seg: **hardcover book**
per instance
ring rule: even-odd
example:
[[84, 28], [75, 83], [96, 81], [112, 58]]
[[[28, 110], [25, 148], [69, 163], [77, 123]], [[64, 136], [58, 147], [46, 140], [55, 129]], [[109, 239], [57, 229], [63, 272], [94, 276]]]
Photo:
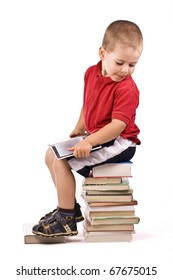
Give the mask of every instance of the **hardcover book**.
[[98, 207], [94, 207], [86, 206], [85, 211], [84, 209], [84, 214], [87, 213], [91, 218], [98, 217], [102, 217], [107, 216], [105, 217], [114, 216], [134, 216], [135, 214], [135, 210], [134, 206], [114, 206]]
[[112, 190], [87, 190], [86, 193], [88, 195], [106, 195], [104, 194], [111, 195], [118, 195], [127, 194], [131, 194], [133, 193], [133, 189], [129, 189], [127, 190], [118, 190], [120, 191]]
[[91, 225], [112, 225], [117, 224], [115, 225], [128, 224], [138, 224], [140, 220], [139, 217], [133, 216], [115, 216], [95, 217], [91, 217], [87, 214], [85, 214], [86, 219], [90, 222]]
[[109, 184], [111, 185], [125, 183], [128, 183], [127, 179], [126, 182], [124, 182], [122, 178], [120, 177], [107, 178], [105, 177], [101, 178], [87, 177], [85, 178], [83, 178], [83, 182], [82, 185], [109, 185]]
[[[87, 177], [83, 180], [82, 189], [87, 191], [92, 190], [109, 191], [123, 191], [129, 190], [129, 182], [128, 178], [108, 178], [105, 180], [106, 178], [93, 178], [94, 179], [92, 182], [91, 178], [88, 178], [88, 181], [89, 182], [91, 183], [87, 183], [86, 182]], [[112, 179], [120, 179], [121, 181], [122, 182], [112, 183], [115, 181]]]
[[105, 231], [101, 232], [89, 232], [85, 230], [83, 230], [84, 237], [84, 241], [87, 242], [128, 242], [132, 241], [134, 232], [129, 231], [110, 232]]
[[33, 234], [32, 232], [32, 228], [34, 224], [25, 224], [23, 228], [24, 236], [24, 243], [27, 244], [47, 244], [64, 243], [65, 241], [63, 236], [55, 237], [45, 237]]
[[101, 202], [95, 201], [97, 202], [87, 202], [90, 207], [98, 207], [98, 206], [100, 207], [103, 206], [101, 207], [105, 206], [103, 207], [110, 206], [122, 206], [129, 205], [127, 206], [132, 205], [130, 206], [135, 205], [139, 204], [138, 203], [137, 200], [132, 199], [132, 201], [128, 202], [121, 202], [123, 201], [119, 202]]
[[108, 163], [94, 167], [92, 171], [93, 177], [132, 177], [131, 169], [132, 165], [132, 162], [130, 161], [126, 161], [128, 162], [112, 163]]
[[112, 194], [110, 195], [106, 193], [103, 195], [98, 194], [94, 195], [88, 195], [84, 192], [83, 191], [82, 196], [86, 201], [87, 202], [131, 202], [132, 198], [133, 198], [132, 194], [120, 194], [116, 195], [118, 194], [112, 195]]
[[87, 231], [91, 232], [90, 231], [94, 232], [93, 231], [97, 232], [102, 231], [109, 231], [107, 232], [112, 231], [134, 231], [134, 224], [112, 224], [104, 225], [106, 224], [102, 225], [90, 225], [92, 224], [88, 221], [86, 221], [84, 225], [84, 227]]

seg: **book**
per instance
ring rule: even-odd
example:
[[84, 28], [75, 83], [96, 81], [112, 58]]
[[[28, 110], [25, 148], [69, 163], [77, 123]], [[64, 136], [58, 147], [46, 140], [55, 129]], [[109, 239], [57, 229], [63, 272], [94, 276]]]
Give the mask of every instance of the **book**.
[[84, 214], [87, 213], [91, 218], [98, 217], [102, 217], [107, 216], [105, 217], [114, 216], [134, 216], [135, 212], [135, 210], [134, 206], [115, 206], [97, 207], [91, 207], [86, 205], [86, 207], [84, 209]]
[[[82, 185], [82, 189], [88, 191], [94, 190], [107, 191], [123, 191], [129, 190], [129, 182], [128, 178], [105, 178], [107, 179], [106, 181], [104, 177], [102, 182], [101, 178], [94, 178], [96, 183], [95, 184], [93, 180], [93, 184], [91, 183], [85, 183], [85, 178], [83, 181]], [[111, 183], [114, 181], [111, 179], [121, 179], [121, 182], [119, 183]], [[90, 180], [89, 182], [91, 182]], [[101, 182], [103, 183], [100, 183]]]
[[84, 237], [84, 241], [87, 242], [128, 242], [132, 241], [134, 232], [129, 231], [109, 232], [105, 231], [99, 232], [89, 232], [85, 230], [83, 230]]
[[138, 224], [140, 220], [139, 217], [135, 216], [115, 216], [95, 217], [91, 217], [87, 214], [85, 212], [85, 218], [89, 221], [91, 225], [111, 225], [118, 224], [116, 225], [125, 224]]
[[116, 191], [112, 190], [113, 191], [109, 190], [108, 191], [104, 190], [90, 190], [86, 191], [86, 194], [89, 195], [106, 195], [104, 194], [111, 195], [119, 195], [124, 194], [122, 195], [127, 194], [131, 194], [133, 193], [133, 189], [129, 189], [127, 190]]
[[131, 201], [133, 197], [132, 198], [132, 194], [124, 194], [116, 195], [118, 194], [112, 195], [107, 194], [101, 195], [87, 195], [86, 193], [82, 193], [82, 197], [88, 202], [129, 202]]
[[128, 183], [128, 180], [126, 180], [126, 182], [120, 177], [107, 178], [105, 177], [101, 178], [89, 177], [85, 177], [87, 178], [83, 178], [82, 186], [83, 185], [108, 185], [112, 184], [111, 185], [115, 184]]
[[23, 228], [24, 236], [24, 243], [27, 244], [51, 244], [60, 243], [64, 243], [65, 241], [63, 236], [55, 237], [45, 237], [33, 234], [32, 232], [32, 228], [34, 224], [25, 224]]
[[[73, 157], [73, 152], [68, 150], [68, 148], [70, 148], [74, 146], [78, 143], [82, 141], [87, 136], [76, 136], [78, 137], [71, 138], [67, 140], [60, 142], [52, 144], [48, 144], [48, 145], [52, 150], [56, 156], [59, 160], [70, 157]], [[99, 145], [92, 148], [92, 151], [98, 149], [102, 147]]]
[[132, 162], [130, 161], [126, 162], [114, 163], [108, 163], [104, 164], [94, 167], [93, 166], [92, 173], [93, 177], [128, 177], [132, 177], [131, 169], [132, 165]]
[[134, 231], [134, 224], [110, 224], [104, 225], [106, 224], [102, 225], [91, 225], [91, 223], [90, 222], [86, 220], [85, 224], [83, 225], [86, 230], [86, 231], [90, 232], [91, 230], [91, 232], [95, 231], [97, 232], [102, 231], [106, 232], [105, 231]]
[[127, 202], [96, 202], [98, 201], [94, 202], [87, 202], [90, 207], [100, 207], [103, 206], [101, 207], [105, 206], [104, 207], [108, 206], [106, 207], [111, 206], [119, 206], [132, 205], [136, 205], [138, 204], [137, 200], [133, 199], [131, 200], [133, 201]]

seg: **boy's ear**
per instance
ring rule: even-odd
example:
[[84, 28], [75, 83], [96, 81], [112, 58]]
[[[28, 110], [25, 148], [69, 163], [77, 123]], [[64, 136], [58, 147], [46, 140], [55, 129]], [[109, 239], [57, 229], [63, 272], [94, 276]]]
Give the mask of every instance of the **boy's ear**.
[[104, 60], [105, 56], [105, 49], [101, 46], [99, 49], [99, 56], [101, 60]]

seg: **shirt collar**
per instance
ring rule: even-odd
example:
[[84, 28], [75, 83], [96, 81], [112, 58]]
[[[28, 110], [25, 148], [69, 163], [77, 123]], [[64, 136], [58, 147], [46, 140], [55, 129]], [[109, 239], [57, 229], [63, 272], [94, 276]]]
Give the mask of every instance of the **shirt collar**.
[[102, 68], [102, 61], [99, 61], [96, 66], [96, 74], [97, 78], [101, 79], [104, 83], [108, 84], [113, 83], [117, 83], [114, 81], [109, 77], [105, 77], [101, 74]]

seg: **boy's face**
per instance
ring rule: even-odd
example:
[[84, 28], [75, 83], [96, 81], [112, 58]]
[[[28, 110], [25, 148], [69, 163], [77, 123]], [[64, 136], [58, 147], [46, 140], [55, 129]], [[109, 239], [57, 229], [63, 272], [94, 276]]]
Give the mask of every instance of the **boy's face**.
[[137, 63], [142, 52], [142, 45], [135, 49], [126, 45], [119, 43], [115, 47], [114, 51], [110, 52], [106, 51], [103, 47], [100, 47], [99, 52], [100, 59], [102, 60], [102, 75], [105, 76], [109, 77], [114, 81], [119, 82], [123, 80], [129, 76], [134, 72], [136, 64]]

